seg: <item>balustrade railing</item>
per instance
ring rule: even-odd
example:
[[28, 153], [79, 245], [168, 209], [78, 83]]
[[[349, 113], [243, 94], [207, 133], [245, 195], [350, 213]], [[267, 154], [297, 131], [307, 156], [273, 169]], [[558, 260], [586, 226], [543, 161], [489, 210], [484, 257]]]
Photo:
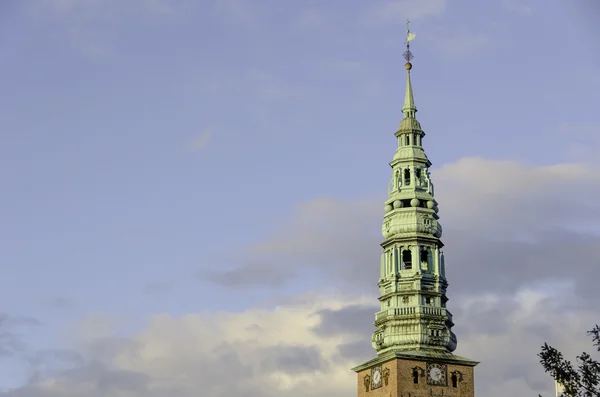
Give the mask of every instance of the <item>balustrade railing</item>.
[[447, 309], [438, 307], [418, 306], [408, 306], [410, 307], [393, 308], [387, 309], [376, 314], [376, 321], [379, 321], [391, 316], [408, 316], [417, 314], [432, 315], [442, 316], [444, 315], [448, 316], [452, 321], [452, 315]]

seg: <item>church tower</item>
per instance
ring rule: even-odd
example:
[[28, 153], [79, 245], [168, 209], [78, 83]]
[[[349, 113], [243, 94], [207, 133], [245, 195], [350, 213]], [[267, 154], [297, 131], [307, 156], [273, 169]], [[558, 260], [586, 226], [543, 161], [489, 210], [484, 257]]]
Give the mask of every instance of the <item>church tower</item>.
[[377, 353], [377, 357], [353, 369], [358, 375], [358, 397], [474, 397], [474, 368], [478, 362], [452, 354], [457, 346], [457, 337], [452, 331], [453, 324], [452, 315], [446, 307], [448, 299], [446, 295], [448, 284], [446, 280], [441, 227], [438, 214], [438, 204], [434, 197], [434, 189], [429, 170], [431, 164], [421, 144], [425, 135], [417, 119], [411, 80], [412, 58], [410, 43], [416, 36], [407, 29], [405, 64], [407, 78], [402, 120], [396, 135], [398, 147], [391, 162], [392, 176], [389, 186], [382, 231], [385, 240], [382, 244], [379, 282], [380, 298], [380, 309], [375, 315], [375, 330], [372, 337], [372, 344]]

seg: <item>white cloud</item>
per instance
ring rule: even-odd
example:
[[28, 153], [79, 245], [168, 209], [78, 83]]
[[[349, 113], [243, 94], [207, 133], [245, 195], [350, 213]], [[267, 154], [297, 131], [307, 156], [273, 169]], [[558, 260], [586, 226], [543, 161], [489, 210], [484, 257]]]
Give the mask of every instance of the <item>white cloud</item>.
[[[432, 170], [444, 233], [447, 269], [450, 283], [449, 308], [454, 314], [459, 342], [459, 354], [482, 361], [476, 370], [478, 395], [501, 396], [508, 390], [515, 395], [536, 395], [540, 392], [551, 393], [552, 381], [542, 370], [537, 354], [545, 340], [572, 356], [591, 347], [590, 341], [585, 338], [585, 331], [596, 323], [600, 312], [591, 302], [595, 299], [595, 281], [600, 275], [600, 265], [597, 254], [600, 239], [588, 226], [600, 223], [600, 206], [590, 198], [600, 194], [600, 170], [592, 165], [580, 163], [564, 163], [548, 166], [539, 166], [511, 160], [496, 161], [479, 158], [465, 158]], [[373, 292], [377, 276], [383, 196], [350, 201], [331, 197], [321, 197], [297, 206], [271, 238], [253, 247], [251, 251], [243, 253], [244, 258], [260, 259], [261, 269], [250, 266], [243, 270], [258, 280], [262, 270], [271, 274], [284, 262], [289, 270], [278, 274], [278, 283], [291, 282], [314, 272], [337, 288]], [[340, 342], [340, 351], [351, 356], [350, 351], [367, 352], [370, 331], [362, 329], [363, 343], [348, 339]], [[361, 324], [370, 325], [371, 318], [357, 318], [355, 328]], [[568, 227], [580, 234], [568, 232]]]
[[[33, 379], [27, 387], [0, 394], [9, 397], [67, 397], [83, 395], [94, 397], [161, 397], [165, 395], [219, 397], [233, 394], [255, 397], [284, 394], [291, 397], [342, 396], [356, 394], [356, 378], [349, 368], [375, 356], [369, 344], [376, 305], [375, 286], [378, 275], [378, 261], [383, 197], [369, 197], [359, 200], [323, 197], [298, 205], [273, 236], [240, 256], [260, 264], [263, 268], [247, 267], [254, 280], [260, 280], [260, 271], [271, 272], [285, 265], [279, 284], [315, 271], [333, 290], [280, 299], [277, 308], [250, 308], [241, 312], [192, 313], [178, 317], [164, 313], [151, 316], [145, 329], [127, 340], [119, 337], [119, 321], [107, 316], [93, 316], [72, 334], [76, 350], [70, 371], [47, 374], [44, 380]], [[459, 343], [457, 353], [482, 362], [476, 369], [476, 394], [497, 397], [507, 395], [551, 395], [553, 384], [549, 376], [543, 373], [537, 354], [544, 341], [556, 346], [570, 358], [592, 347], [584, 332], [596, 323], [599, 315], [595, 281], [600, 277], [597, 250], [600, 239], [581, 226], [600, 222], [599, 204], [589, 198], [600, 194], [600, 171], [592, 165], [577, 163], [537, 166], [515, 161], [493, 161], [480, 158], [465, 158], [432, 171], [445, 232], [447, 270], [450, 278], [449, 308], [453, 313]], [[579, 228], [580, 234], [568, 234], [564, 227]], [[242, 280], [229, 292], [235, 296], [236, 290]]]
[[[277, 393], [292, 397], [328, 395], [342, 397], [356, 393], [356, 375], [349, 369], [375, 356], [369, 345], [370, 335], [364, 328], [371, 325], [374, 297], [341, 297], [335, 300], [329, 296], [314, 295], [270, 309], [251, 309], [238, 313], [219, 312], [190, 314], [179, 317], [163, 314], [152, 315], [146, 328], [127, 343], [115, 343], [111, 354], [47, 379], [33, 382], [26, 388], [2, 394], [8, 397], [24, 396], [35, 397], [63, 397], [81, 395], [111, 397], [125, 395], [131, 397], [163, 396], [170, 392], [182, 397], [202, 395], [218, 397], [241, 393], [249, 397], [264, 397]], [[582, 310], [565, 313], [557, 310], [556, 301], [535, 290], [525, 290], [515, 296], [476, 296], [458, 304], [461, 315], [454, 315], [465, 336], [459, 332], [459, 354], [482, 361], [476, 369], [476, 386], [479, 394], [494, 397], [504, 396], [509, 389], [516, 395], [535, 395], [539, 392], [550, 393], [552, 386], [551, 378], [542, 372], [536, 355], [542, 343], [547, 340], [570, 356], [592, 345], [584, 337], [586, 328], [591, 326], [598, 313]], [[495, 309], [506, 299], [513, 303], [500, 313]], [[503, 325], [501, 329], [489, 328], [490, 320]], [[482, 307], [476, 302], [488, 299], [489, 304]], [[97, 338], [89, 338], [87, 344], [97, 344]], [[344, 321], [344, 327], [330, 326]], [[357, 328], [362, 332], [347, 332]]]
[[[60, 376], [44, 380], [29, 388], [30, 396], [70, 396], [80, 392], [89, 395], [115, 396], [119, 395], [138, 396], [158, 395], [159, 390], [177, 390], [177, 395], [184, 397], [200, 395], [215, 397], [241, 393], [245, 396], [265, 396], [274, 391], [285, 392], [289, 395], [315, 396], [324, 393], [335, 396], [337, 392], [350, 393], [354, 390], [353, 374], [349, 369], [354, 363], [339, 356], [337, 344], [358, 338], [334, 335], [323, 337], [312, 330], [320, 324], [319, 310], [338, 309], [349, 303], [361, 303], [365, 300], [355, 298], [349, 301], [336, 301], [325, 299], [303, 304], [297, 303], [279, 307], [272, 310], [253, 309], [240, 313], [214, 313], [190, 314], [177, 318], [164, 314], [156, 314], [149, 319], [148, 327], [126, 344], [118, 344], [111, 357], [103, 357], [100, 363], [85, 365], [85, 377], [78, 371], [69, 371]], [[97, 382], [100, 377], [111, 384], [111, 390], [102, 391]], [[89, 338], [87, 344], [97, 344], [97, 338]]]

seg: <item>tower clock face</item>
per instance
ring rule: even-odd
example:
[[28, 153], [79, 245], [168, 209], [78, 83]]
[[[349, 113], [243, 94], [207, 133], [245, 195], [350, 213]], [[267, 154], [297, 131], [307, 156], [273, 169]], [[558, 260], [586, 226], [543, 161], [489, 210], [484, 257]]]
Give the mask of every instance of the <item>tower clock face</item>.
[[374, 389], [378, 388], [382, 386], [382, 371], [381, 366], [377, 366], [372, 368], [372, 389]]
[[447, 369], [446, 365], [442, 364], [432, 363], [427, 363], [427, 383], [431, 385], [442, 385], [442, 386], [446, 385], [446, 375]]

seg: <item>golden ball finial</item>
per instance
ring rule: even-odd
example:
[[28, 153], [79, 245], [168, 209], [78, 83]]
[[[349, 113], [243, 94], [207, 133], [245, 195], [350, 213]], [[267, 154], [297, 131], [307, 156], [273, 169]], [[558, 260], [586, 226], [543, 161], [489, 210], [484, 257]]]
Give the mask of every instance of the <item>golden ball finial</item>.
[[412, 69], [412, 64], [409, 62], [408, 61], [405, 65], [405, 69], [409, 71], [410, 70]]

